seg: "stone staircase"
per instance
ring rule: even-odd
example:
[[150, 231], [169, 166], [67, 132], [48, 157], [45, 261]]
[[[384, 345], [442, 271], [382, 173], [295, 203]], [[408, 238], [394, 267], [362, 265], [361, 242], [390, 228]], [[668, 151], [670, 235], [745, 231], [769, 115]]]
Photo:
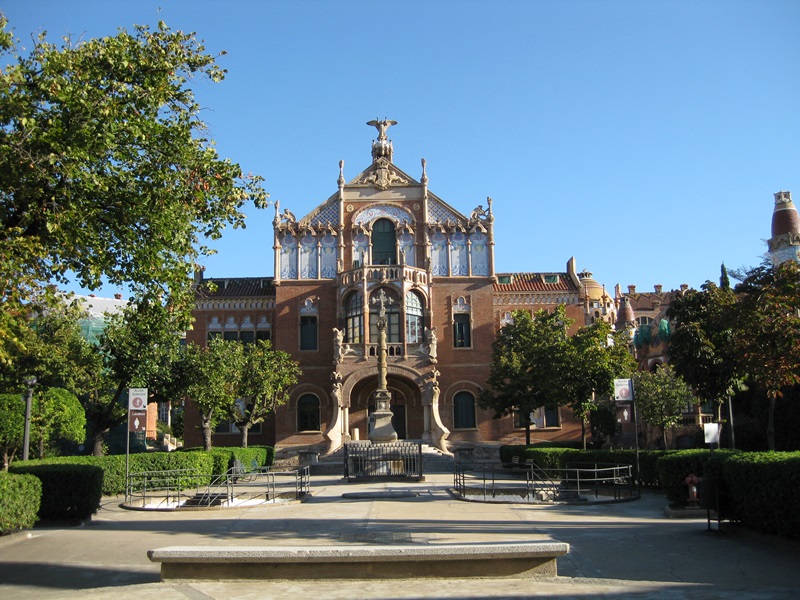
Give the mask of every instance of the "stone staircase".
[[[452, 474], [454, 469], [454, 460], [452, 456], [444, 453], [436, 448], [423, 443], [422, 447], [423, 459], [423, 474], [442, 473], [447, 473]], [[320, 456], [318, 462], [311, 464], [310, 469], [311, 475], [324, 476], [329, 476], [333, 475], [344, 476], [344, 449], [340, 448], [330, 455]], [[408, 440], [412, 442], [415, 440]]]

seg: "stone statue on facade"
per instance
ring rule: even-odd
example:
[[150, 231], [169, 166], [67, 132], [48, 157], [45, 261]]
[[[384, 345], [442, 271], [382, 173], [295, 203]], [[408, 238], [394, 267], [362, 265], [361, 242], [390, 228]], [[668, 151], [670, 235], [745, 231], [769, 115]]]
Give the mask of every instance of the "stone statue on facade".
[[427, 343], [427, 355], [432, 364], [437, 364], [437, 347], [438, 341], [436, 331], [436, 327], [431, 328], [425, 328], [425, 336]]
[[339, 364], [343, 361], [344, 357], [355, 352], [349, 345], [344, 343], [345, 332], [336, 328], [333, 328], [334, 336], [334, 364]]
[[342, 405], [342, 383], [338, 381], [333, 383], [332, 390], [332, 397], [334, 401], [334, 406], [341, 407]]

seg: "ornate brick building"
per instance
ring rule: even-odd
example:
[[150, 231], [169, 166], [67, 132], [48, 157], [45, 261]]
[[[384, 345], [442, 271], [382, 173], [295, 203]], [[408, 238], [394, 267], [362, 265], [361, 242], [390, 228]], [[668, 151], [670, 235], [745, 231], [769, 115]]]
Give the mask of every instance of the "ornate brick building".
[[[513, 417], [498, 419], [477, 406], [477, 395], [486, 385], [495, 334], [517, 308], [533, 311], [565, 304], [576, 328], [597, 319], [616, 321], [614, 302], [588, 272], [577, 273], [574, 258], [569, 260], [564, 272], [530, 273], [496, 273], [494, 219], [491, 198], [468, 213], [454, 208], [429, 189], [424, 158], [418, 181], [395, 165], [387, 130], [394, 121], [371, 121], [379, 135], [372, 143], [372, 163], [347, 183], [343, 161], [339, 163], [338, 190], [301, 219], [276, 204], [273, 225], [274, 277], [212, 279], [217, 287], [211, 294], [199, 286], [194, 328], [186, 340], [201, 344], [215, 336], [238, 340], [270, 339], [274, 347], [290, 353], [299, 363], [303, 373], [289, 400], [260, 431], [250, 431], [250, 442], [272, 444], [285, 455], [304, 450], [333, 452], [351, 438], [367, 439], [377, 382], [377, 297], [382, 293], [387, 299], [388, 382], [394, 427], [400, 438], [419, 439], [445, 450], [463, 443], [508, 441], [525, 438]], [[534, 439], [578, 439], [581, 427], [564, 407], [539, 414]], [[196, 413], [187, 406], [186, 443], [191, 446], [200, 444]], [[214, 436], [215, 445], [239, 444], [239, 435], [225, 422]]]

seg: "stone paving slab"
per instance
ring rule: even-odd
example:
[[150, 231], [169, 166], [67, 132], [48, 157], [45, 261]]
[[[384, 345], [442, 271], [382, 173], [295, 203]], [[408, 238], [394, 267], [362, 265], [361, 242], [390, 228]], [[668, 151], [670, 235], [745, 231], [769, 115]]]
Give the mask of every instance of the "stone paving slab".
[[[555, 596], [562, 598], [601, 597], [716, 598], [796, 598], [800, 587], [800, 543], [755, 532], [726, 522], [721, 533], [706, 531], [706, 518], [672, 519], [666, 517], [664, 495], [646, 492], [641, 500], [612, 505], [568, 506], [496, 505], [457, 501], [448, 491], [453, 479], [445, 475], [430, 475], [424, 483], [343, 484], [336, 478], [312, 478], [312, 498], [305, 503], [197, 512], [152, 513], [119, 509], [119, 499], [108, 499], [91, 524], [81, 527], [44, 527], [0, 538], [0, 598], [116, 598], [179, 599], [240, 598], [513, 598]], [[237, 546], [244, 545], [305, 546], [310, 545], [395, 543], [399, 540], [427, 545], [458, 543], [556, 541], [570, 544], [570, 553], [558, 560], [559, 577], [552, 579], [469, 579], [345, 581], [341, 580], [216, 583], [159, 583], [159, 566], [147, 560], [148, 549], [178, 545]], [[355, 492], [415, 491], [416, 497], [347, 500], [341, 494]]]

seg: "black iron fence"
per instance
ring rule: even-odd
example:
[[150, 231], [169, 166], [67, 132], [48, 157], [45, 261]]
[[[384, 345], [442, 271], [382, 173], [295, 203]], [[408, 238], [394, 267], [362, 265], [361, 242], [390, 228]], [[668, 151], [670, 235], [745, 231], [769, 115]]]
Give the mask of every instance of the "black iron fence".
[[398, 478], [404, 477], [422, 479], [423, 475], [423, 458], [421, 442], [396, 442], [376, 443], [366, 441], [362, 442], [349, 442], [344, 445], [344, 479], [375, 478], [387, 477]]

